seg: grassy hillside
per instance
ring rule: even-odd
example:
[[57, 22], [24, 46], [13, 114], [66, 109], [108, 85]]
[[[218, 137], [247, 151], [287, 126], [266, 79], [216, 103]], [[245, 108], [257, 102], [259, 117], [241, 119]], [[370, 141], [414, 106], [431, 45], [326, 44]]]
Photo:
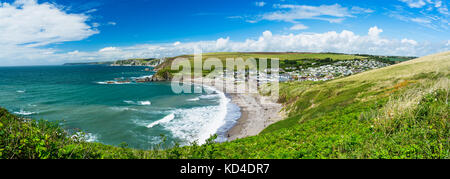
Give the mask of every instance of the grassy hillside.
[[[203, 58], [217, 58], [221, 59], [232, 58], [241, 58], [245, 59], [250, 58], [278, 58], [281, 60], [286, 60], [309, 59], [322, 59], [330, 58], [336, 60], [351, 60], [356, 58], [363, 59], [368, 57], [343, 54], [331, 53], [287, 53], [279, 52], [281, 53], [273, 52], [250, 52], [246, 53], [240, 52], [218, 52], [216, 53], [207, 53], [203, 54]], [[193, 55], [188, 55], [184, 57], [193, 58]]]
[[141, 59], [137, 58], [139, 59], [132, 59], [122, 60], [118, 60], [113, 63], [115, 65], [155, 65], [159, 63], [159, 59], [152, 58], [146, 59]]
[[323, 114], [346, 106], [346, 105], [361, 102], [368, 102], [376, 99], [391, 98], [399, 93], [408, 93], [411, 97], [420, 98], [425, 92], [439, 88], [448, 89], [448, 85], [450, 66], [450, 58], [448, 53], [441, 53], [443, 54], [434, 55], [410, 61], [380, 69], [373, 70], [324, 83], [302, 83], [294, 82], [281, 84], [281, 99], [286, 105], [285, 109], [290, 112], [289, 119], [269, 127], [266, 131], [271, 131], [277, 128], [282, 128], [283, 124], [289, 126], [291, 121], [299, 121], [323, 115]]
[[[285, 61], [307, 61], [307, 60], [320, 62], [319, 61], [327, 59], [335, 61], [340, 60], [366, 59], [367, 57], [351, 55], [344, 54], [328, 53], [291, 53], [263, 52], [259, 53], [253, 52], [254, 53], [230, 52], [220, 52], [216, 53], [206, 53], [202, 55], [202, 59], [205, 60], [209, 58], [217, 58], [224, 61], [228, 58], [241, 58], [245, 60], [249, 58], [261, 59], [264, 58], [270, 59], [277, 58], [280, 60], [280, 66], [284, 66], [283, 65]], [[193, 65], [194, 55], [185, 55], [180, 57], [188, 58]], [[167, 63], [171, 63], [170, 59]], [[225, 65], [227, 63], [222, 63]]]
[[259, 135], [220, 144], [210, 141], [201, 146], [194, 144], [184, 147], [175, 146], [167, 150], [163, 145], [155, 146], [155, 150], [147, 151], [129, 149], [124, 146], [120, 147], [107, 146], [102, 144], [84, 142], [82, 137], [71, 137], [56, 125], [44, 121], [38, 122], [25, 121], [16, 116], [10, 114], [4, 110], [0, 110], [0, 158], [445, 158], [450, 159], [450, 121], [448, 114], [450, 107], [448, 103], [449, 91], [450, 51], [417, 59], [380, 69], [369, 71], [348, 77], [325, 82], [294, 82], [281, 84], [280, 99], [288, 114], [288, 118], [270, 126]]
[[[202, 54], [202, 59], [203, 61], [209, 58], [216, 58], [222, 61], [224, 69], [226, 68], [226, 64], [225, 60], [228, 58], [232, 58], [234, 59], [241, 58], [245, 60], [249, 58], [253, 58], [257, 60], [265, 58], [268, 59], [278, 58], [280, 60], [279, 64], [280, 68], [283, 68], [293, 66], [305, 66], [303, 67], [317, 66], [329, 64], [335, 61], [344, 60], [364, 59], [368, 59], [370, 57], [363, 56], [343, 54], [333, 53], [305, 53], [283, 52], [222, 52], [217, 52], [215, 53], [206, 53]], [[154, 68], [159, 71], [163, 74], [170, 73], [172, 77], [174, 73], [178, 73], [179, 71], [170, 69], [174, 59], [179, 57], [183, 58], [187, 58], [190, 62], [193, 71], [194, 65], [194, 55], [184, 55], [176, 57], [169, 58], [163, 63]], [[207, 75], [211, 71], [203, 70], [202, 71], [203, 76]], [[270, 67], [270, 62], [268, 63], [269, 67]], [[157, 77], [160, 74], [156, 74]]]
[[78, 63], [66, 63], [62, 65], [64, 66], [79, 65], [109, 65], [115, 63], [112, 61], [109, 61], [105, 62], [94, 62]]

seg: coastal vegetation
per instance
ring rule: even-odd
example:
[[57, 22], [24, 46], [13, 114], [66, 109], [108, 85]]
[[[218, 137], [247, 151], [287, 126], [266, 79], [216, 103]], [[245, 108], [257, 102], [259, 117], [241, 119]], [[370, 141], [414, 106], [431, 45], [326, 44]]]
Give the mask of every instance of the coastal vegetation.
[[110, 65], [117, 66], [155, 66], [159, 64], [161, 60], [161, 59], [150, 58], [146, 59], [139, 58], [135, 59], [119, 60], [116, 61], [112, 64]]
[[149, 58], [132, 58], [134, 59], [129, 59], [112, 61], [98, 62], [72, 63], [67, 63], [63, 64], [63, 66], [80, 65], [103, 65], [122, 66], [154, 66], [159, 65], [162, 60], [163, 62], [163, 59]]
[[[340, 61], [344, 62], [347, 61], [375, 61], [390, 64], [394, 64], [397, 62], [391, 59], [397, 59], [398, 62], [410, 60], [416, 57], [406, 57], [365, 55], [356, 55], [336, 53], [308, 53], [286, 52], [219, 52], [215, 53], [206, 53], [202, 54], [202, 59], [203, 61], [209, 58], [215, 58], [221, 60], [224, 69], [228, 67], [224, 61], [230, 58], [234, 59], [241, 58], [245, 60], [252, 58], [256, 59], [257, 64], [260, 59], [279, 59], [279, 67], [283, 70], [279, 73], [291, 72], [295, 69], [298, 70], [312, 68], [316, 68], [327, 65], [333, 65]], [[187, 58], [190, 62], [193, 73], [194, 69], [194, 55], [184, 55], [166, 59], [161, 64], [155, 67], [155, 70], [160, 70], [169, 71], [174, 77], [174, 73], [178, 73], [180, 71], [170, 70], [171, 66], [176, 58]], [[155, 74], [154, 78], [169, 80]], [[211, 71], [203, 70], [201, 74], [206, 75]], [[270, 62], [267, 66], [270, 67]]]
[[106, 62], [93, 62], [77, 63], [67, 63], [63, 64], [63, 66], [67, 66], [80, 65], [110, 65], [114, 63], [113, 61], [108, 61]]
[[[280, 60], [280, 67], [283, 67], [283, 63], [284, 65], [286, 61], [286, 66], [294, 61], [299, 61], [297, 62], [305, 61], [318, 64], [321, 63], [328, 63], [332, 61], [345, 60], [361, 59], [365, 59], [368, 57], [361, 56], [344, 54], [332, 53], [296, 53], [292, 52], [292, 53], [286, 52], [288, 53], [276, 52], [250, 52], [246, 53], [242, 52], [221, 52], [219, 53], [206, 53], [202, 54], [202, 60], [205, 60], [209, 58], [216, 58], [220, 60], [224, 61], [228, 58], [232, 58], [234, 59], [241, 58], [245, 60], [249, 58], [260, 59], [266, 58], [267, 59], [275, 59], [275, 58]], [[183, 55], [178, 57], [182, 58], [186, 58], [190, 60], [192, 65], [194, 60], [194, 55]], [[171, 58], [165, 61], [166, 64], [171, 64], [175, 58]], [[166, 68], [170, 67], [170, 65], [162, 65], [158, 68]], [[226, 63], [222, 63], [225, 65], [226, 68]]]
[[[186, 146], [166, 142], [153, 146], [151, 150], [140, 150], [128, 148], [126, 144], [115, 146], [87, 142], [82, 132], [67, 132], [56, 123], [30, 120], [11, 114], [4, 109], [0, 109], [0, 158], [63, 158], [67, 159], [76, 158], [180, 158], [184, 159], [191, 158], [292, 158], [296, 159], [307, 158], [433, 158], [450, 159], [450, 119], [448, 115], [449, 108], [450, 51], [408, 61], [394, 65], [328, 81], [313, 82], [309, 81], [281, 83], [279, 102], [283, 104], [288, 118], [269, 126], [259, 135], [222, 143], [214, 143], [215, 135], [202, 145], [193, 144]], [[338, 54], [295, 54], [292, 58], [287, 54], [260, 53], [269, 58], [279, 58], [283, 60], [308, 59], [330, 59], [335, 60], [364, 59], [373, 57], [353, 56]], [[158, 74], [170, 78], [172, 71], [168, 70], [170, 59], [159, 66]], [[251, 56], [257, 53], [211, 53], [203, 56]]]

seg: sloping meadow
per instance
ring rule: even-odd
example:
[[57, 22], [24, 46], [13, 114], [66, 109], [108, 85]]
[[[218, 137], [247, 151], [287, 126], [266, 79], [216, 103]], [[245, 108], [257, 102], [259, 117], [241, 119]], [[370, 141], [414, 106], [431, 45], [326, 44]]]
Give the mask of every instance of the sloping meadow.
[[223, 143], [213, 143], [214, 136], [201, 146], [194, 143], [189, 146], [179, 148], [177, 144], [167, 146], [159, 145], [148, 151], [129, 149], [124, 145], [119, 147], [109, 146], [97, 143], [89, 143], [65, 133], [57, 126], [42, 122], [28, 122], [3, 110], [0, 111], [0, 158], [239, 158], [243, 159], [254, 158], [446, 158], [450, 158], [450, 121], [448, 115], [450, 107], [448, 103], [449, 89], [450, 51], [417, 59], [380, 69], [369, 71], [348, 77], [325, 82], [290, 82], [281, 84], [279, 103], [283, 103], [288, 116], [285, 120], [275, 123], [264, 130], [260, 135]]

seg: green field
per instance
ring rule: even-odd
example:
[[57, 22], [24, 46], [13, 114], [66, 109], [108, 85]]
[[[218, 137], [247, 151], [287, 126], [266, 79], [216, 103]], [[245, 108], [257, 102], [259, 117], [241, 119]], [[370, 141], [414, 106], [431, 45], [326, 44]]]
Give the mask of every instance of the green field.
[[146, 59], [141, 58], [137, 58], [135, 59], [119, 60], [115, 61], [114, 64], [123, 65], [128, 65], [132, 64], [137, 65], [153, 65], [158, 63], [159, 61], [159, 59], [152, 58]]
[[[202, 54], [202, 62], [209, 58], [215, 58], [221, 60], [223, 65], [223, 68], [227, 68], [225, 60], [229, 58], [238, 59], [236, 58], [241, 58], [245, 60], [252, 58], [256, 59], [258, 65], [258, 60], [263, 59], [278, 59], [280, 68], [300, 66], [309, 67], [316, 66], [325, 65], [341, 60], [348, 60], [361, 59], [359, 60], [369, 59], [369, 57], [354, 55], [331, 53], [300, 53], [278, 52], [259, 52], [261, 53], [253, 52], [244, 53], [242, 52], [218, 52], [214, 53], [206, 53]], [[162, 74], [166, 74], [168, 71], [172, 76], [180, 71], [174, 70], [170, 70], [171, 65], [173, 64], [173, 60], [177, 58], [187, 58], [190, 62], [193, 74], [194, 66], [194, 55], [184, 55], [170, 58], [169, 58], [162, 64], [155, 68]], [[203, 75], [207, 75], [210, 71], [206, 70], [202, 70]], [[270, 62], [268, 62], [269, 66], [270, 68]]]
[[[343, 54], [329, 53], [278, 53], [274, 52], [260, 53], [251, 52], [247, 53], [237, 52], [221, 52], [219, 53], [207, 53], [203, 54], [203, 58], [212, 58], [210, 57], [217, 58], [223, 60], [227, 58], [243, 58], [244, 60], [248, 58], [277, 58], [281, 60], [288, 60], [311, 59], [323, 59], [330, 58], [334, 60], [352, 60], [357, 58], [362, 59], [368, 58], [367, 57], [352, 55]], [[193, 56], [189, 54], [188, 58], [193, 58]]]
[[[220, 52], [216, 53], [206, 53], [202, 54], [202, 60], [205, 60], [209, 58], [216, 58], [224, 62], [228, 58], [234, 58], [232, 59], [242, 58], [244, 61], [250, 58], [259, 59], [272, 59], [276, 58], [280, 60], [280, 64], [285, 63], [282, 61], [318, 61], [328, 59], [335, 61], [340, 60], [368, 59], [368, 57], [352, 55], [343, 54], [329, 53], [279, 53], [273, 52], [261, 53], [257, 53], [227, 52]], [[178, 57], [188, 58], [193, 65], [194, 55], [184, 55]], [[171, 63], [171, 60], [178, 58], [176, 57], [168, 60], [166, 63]]]
[[[177, 144], [163, 144], [155, 146], [153, 150], [146, 151], [127, 148], [125, 144], [118, 147], [86, 142], [82, 139], [71, 138], [58, 125], [46, 122], [24, 121], [2, 109], [0, 113], [0, 158], [238, 158], [242, 159], [253, 158], [372, 158], [439, 158], [450, 159], [450, 119], [448, 115], [449, 108], [450, 51], [416, 59], [384, 68], [369, 71], [347, 77], [325, 82], [293, 82], [280, 84], [280, 101], [289, 116], [285, 120], [272, 124], [259, 135], [222, 143], [214, 143], [212, 139], [202, 146], [194, 144], [179, 148]], [[210, 55], [223, 56], [222, 52]], [[320, 54], [321, 58], [331, 58]]]

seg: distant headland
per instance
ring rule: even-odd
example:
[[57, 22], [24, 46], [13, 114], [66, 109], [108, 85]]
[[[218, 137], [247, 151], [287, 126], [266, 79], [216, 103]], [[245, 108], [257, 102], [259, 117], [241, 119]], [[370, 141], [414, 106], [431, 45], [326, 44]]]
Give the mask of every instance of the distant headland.
[[101, 65], [120, 66], [145, 66], [154, 67], [164, 62], [164, 59], [148, 58], [136, 58], [134, 59], [130, 59], [113, 61], [99, 62], [92, 62], [72, 63], [67, 63], [63, 64], [63, 66], [80, 65]]

